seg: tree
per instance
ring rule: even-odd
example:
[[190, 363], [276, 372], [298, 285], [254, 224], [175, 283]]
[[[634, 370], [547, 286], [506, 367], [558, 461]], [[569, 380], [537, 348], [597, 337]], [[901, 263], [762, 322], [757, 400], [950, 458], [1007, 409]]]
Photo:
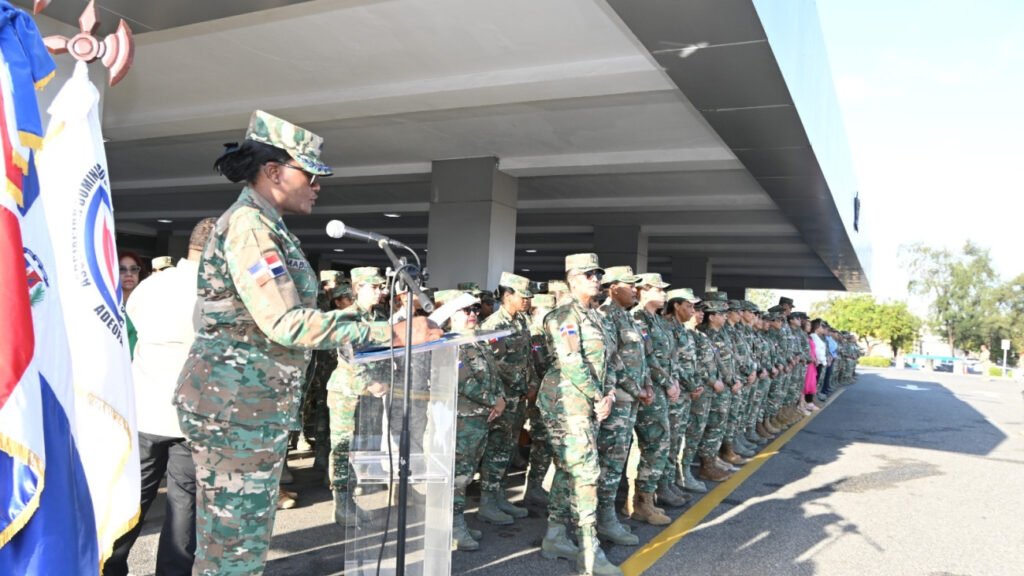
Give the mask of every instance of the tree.
[[748, 289], [746, 292], [746, 299], [757, 305], [760, 309], [765, 310], [777, 304], [778, 304], [778, 298], [774, 290], [768, 289]]
[[978, 349], [982, 343], [989, 343], [991, 314], [997, 277], [993, 268], [989, 251], [967, 240], [960, 254], [955, 254], [948, 250], [930, 247], [917, 243], [900, 249], [912, 277], [907, 286], [910, 293], [931, 297], [929, 320], [933, 330], [945, 336], [951, 351], [951, 355], [955, 355], [955, 349]]
[[822, 317], [836, 329], [849, 331], [855, 334], [864, 342], [869, 354], [878, 343], [884, 342], [889, 345], [895, 358], [900, 350], [906, 350], [916, 342], [923, 322], [912, 313], [904, 302], [886, 303], [879, 303], [871, 295], [861, 294], [850, 296], [832, 297], [812, 307], [812, 315]]

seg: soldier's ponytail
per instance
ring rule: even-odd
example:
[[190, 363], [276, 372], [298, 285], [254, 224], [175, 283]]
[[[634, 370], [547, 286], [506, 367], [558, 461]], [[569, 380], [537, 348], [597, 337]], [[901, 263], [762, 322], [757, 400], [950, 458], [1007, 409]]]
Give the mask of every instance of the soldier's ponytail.
[[241, 145], [237, 143], [226, 143], [224, 152], [215, 161], [213, 167], [233, 183], [244, 181], [250, 183], [254, 183], [261, 167], [268, 162], [278, 162], [285, 163], [291, 158], [285, 150], [262, 143], [249, 140], [245, 140]]

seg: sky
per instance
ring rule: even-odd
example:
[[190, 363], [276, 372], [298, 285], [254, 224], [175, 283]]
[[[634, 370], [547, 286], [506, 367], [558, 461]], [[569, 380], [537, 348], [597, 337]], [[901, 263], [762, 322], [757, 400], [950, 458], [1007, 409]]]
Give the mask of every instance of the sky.
[[997, 271], [1006, 279], [1024, 272], [1021, 230], [1024, 226], [1024, 0], [817, 0], [820, 22], [861, 194], [861, 218], [871, 233], [874, 263], [868, 272], [873, 294], [882, 299], [906, 299], [907, 276], [896, 253], [900, 246], [915, 242], [958, 250], [968, 238], [990, 249]]

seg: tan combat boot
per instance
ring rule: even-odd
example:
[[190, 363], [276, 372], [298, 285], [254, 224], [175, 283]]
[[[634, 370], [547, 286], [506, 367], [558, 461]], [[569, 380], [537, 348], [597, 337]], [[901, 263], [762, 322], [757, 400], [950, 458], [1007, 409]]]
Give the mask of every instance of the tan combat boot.
[[767, 439], [771, 439], [776, 435], [769, 431], [763, 422], [758, 422], [755, 426], [755, 432], [762, 438]]
[[776, 437], [781, 431], [775, 426], [770, 418], [766, 418], [762, 423], [763, 426], [766, 431]]
[[653, 505], [654, 499], [654, 493], [649, 493], [637, 492], [634, 497], [632, 519], [658, 526], [668, 525], [672, 520], [662, 512], [658, 512]]
[[720, 452], [722, 459], [731, 464], [738, 466], [743, 465], [749, 461], [735, 452], [731, 443], [723, 442]]
[[725, 471], [718, 468], [714, 463], [715, 459], [712, 457], [705, 457], [701, 456], [701, 466], [698, 472], [698, 478], [709, 481], [720, 482], [726, 480], [731, 477], [731, 473]]

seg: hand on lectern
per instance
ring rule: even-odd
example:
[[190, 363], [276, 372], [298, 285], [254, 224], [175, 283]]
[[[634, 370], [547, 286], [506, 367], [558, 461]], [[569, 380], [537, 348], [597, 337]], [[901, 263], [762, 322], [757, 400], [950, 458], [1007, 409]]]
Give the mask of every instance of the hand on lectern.
[[[412, 345], [430, 342], [440, 339], [443, 335], [443, 331], [438, 325], [427, 318], [418, 316], [412, 318]], [[393, 326], [392, 333], [392, 340], [395, 347], [401, 347], [405, 346], [406, 322], [399, 322]]]

